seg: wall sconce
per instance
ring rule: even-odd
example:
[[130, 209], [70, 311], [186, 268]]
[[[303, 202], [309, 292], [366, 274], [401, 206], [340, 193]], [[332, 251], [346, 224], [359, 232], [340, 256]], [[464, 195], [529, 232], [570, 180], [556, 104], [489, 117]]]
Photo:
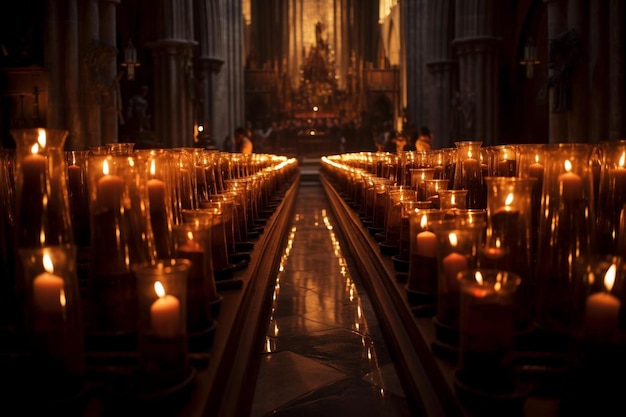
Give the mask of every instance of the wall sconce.
[[526, 66], [526, 78], [530, 79], [534, 77], [534, 66], [540, 63], [541, 61], [537, 59], [537, 48], [532, 38], [528, 38], [527, 42], [524, 49], [524, 57], [519, 63]]
[[137, 51], [132, 42], [133, 41], [129, 39], [127, 46], [125, 48], [125, 61], [121, 64], [123, 67], [127, 67], [127, 80], [135, 80], [135, 68], [141, 65], [137, 58]]

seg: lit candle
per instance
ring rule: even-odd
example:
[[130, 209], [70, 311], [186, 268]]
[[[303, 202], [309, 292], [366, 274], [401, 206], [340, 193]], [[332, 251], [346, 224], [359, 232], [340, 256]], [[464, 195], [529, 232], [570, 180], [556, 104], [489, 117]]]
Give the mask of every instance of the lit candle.
[[535, 155], [535, 162], [531, 164], [528, 166], [527, 171], [529, 177], [538, 178], [536, 179], [541, 180], [543, 179], [544, 169], [543, 165], [539, 163], [539, 155]]
[[156, 281], [154, 284], [155, 291], [159, 298], [151, 305], [150, 310], [151, 324], [155, 335], [164, 338], [171, 338], [181, 334], [181, 310], [180, 301], [174, 296], [166, 293], [160, 281]]
[[[165, 182], [159, 179], [152, 177], [147, 183], [147, 187], [150, 205], [151, 212], [161, 212], [165, 211], [165, 193], [166, 191]], [[153, 177], [156, 173], [155, 161], [152, 159], [151, 164], [150, 172]]]
[[120, 207], [124, 184], [122, 178], [116, 175], [109, 174], [109, 169], [108, 162], [105, 160], [103, 164], [103, 176], [97, 181], [97, 202], [101, 209], [110, 210], [115, 210]]
[[[437, 240], [436, 236], [432, 231], [424, 230], [416, 235], [417, 240], [416, 244], [417, 246], [416, 251], [416, 255], [433, 258], [437, 256]], [[421, 218], [420, 223], [421, 228], [425, 229], [427, 225], [428, 219], [427, 215], [423, 214]]]
[[462, 167], [463, 171], [462, 171], [465, 176], [476, 176], [479, 174], [480, 170], [480, 165], [478, 161], [470, 156], [462, 162]]
[[22, 161], [23, 185], [25, 192], [37, 191], [41, 189], [42, 180], [45, 174], [45, 164], [46, 160], [44, 156], [37, 153], [38, 151], [38, 145], [35, 144], [32, 149], [31, 154], [25, 157]]
[[610, 341], [617, 331], [619, 326], [619, 316], [621, 307], [621, 303], [616, 297], [609, 293], [612, 288], [615, 281], [616, 271], [616, 265], [612, 264], [605, 274], [604, 280], [604, 284], [607, 289], [607, 292], [599, 292], [591, 295], [587, 298], [585, 310], [584, 322], [583, 326], [585, 333], [589, 339], [600, 342], [605, 342]]
[[608, 170], [610, 180], [614, 186], [614, 190], [617, 192], [623, 192], [626, 188], [626, 167], [625, 169], [626, 152], [623, 152], [619, 161], [618, 167]]
[[54, 273], [54, 268], [51, 260], [47, 252], [43, 258], [44, 270], [46, 271], [36, 276], [33, 282], [33, 303], [36, 308], [43, 313], [56, 314], [60, 314], [65, 303], [64, 294], [64, 279]]
[[468, 263], [466, 257], [456, 252], [453, 252], [448, 255], [442, 259], [442, 264], [443, 272], [446, 278], [449, 283], [456, 282], [458, 273], [468, 268]]
[[559, 182], [562, 196], [565, 200], [574, 200], [582, 198], [583, 188], [582, 179], [578, 175], [571, 171], [572, 169], [572, 165], [570, 161], [566, 160], [564, 164], [566, 172], [562, 174], [558, 177]]

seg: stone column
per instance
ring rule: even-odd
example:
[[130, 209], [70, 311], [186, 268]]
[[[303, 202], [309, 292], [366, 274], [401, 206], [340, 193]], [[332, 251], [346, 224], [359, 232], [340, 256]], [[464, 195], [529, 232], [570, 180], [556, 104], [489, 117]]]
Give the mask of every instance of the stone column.
[[[558, 143], [567, 142], [568, 133], [567, 130], [567, 117], [566, 113], [558, 108], [558, 90], [554, 86], [549, 89], [549, 143]], [[548, 17], [548, 36], [549, 40], [554, 40], [567, 30], [566, 12], [567, 6], [566, 0], [544, 0], [547, 7]], [[557, 75], [555, 69], [550, 69], [548, 74], [551, 81]], [[550, 58], [545, 56], [545, 62], [549, 62]]]
[[580, 39], [580, 46], [577, 53], [571, 63], [572, 67], [571, 78], [571, 107], [568, 113], [568, 136], [567, 138], [569, 142], [588, 142], [590, 132], [589, 125], [590, 108], [589, 103], [590, 97], [589, 60], [590, 52], [592, 47], [589, 32], [589, 2], [581, 0], [568, 0], [567, 17], [567, 31], [575, 30]]
[[609, 84], [608, 137], [609, 140], [617, 140], [626, 138], [626, 121], [624, 117], [626, 113], [626, 105], [624, 97], [625, 85], [625, 71], [624, 52], [625, 48], [624, 39], [625, 32], [624, 27], [625, 6], [623, 0], [610, 0], [609, 5], [608, 19], [609, 25], [609, 43], [608, 48], [609, 62], [608, 66]]
[[500, 3], [487, 0], [457, 2], [455, 13], [456, 17], [455, 38], [452, 44], [458, 57], [459, 65], [459, 83], [461, 118], [463, 124], [464, 140], [480, 140], [486, 146], [498, 144], [499, 134], [499, 113], [500, 99], [499, 95], [500, 72], [500, 49], [502, 40], [496, 32], [496, 24], [499, 14], [496, 6]]
[[194, 135], [193, 126], [192, 97], [194, 86], [192, 59], [192, 42], [186, 40], [170, 39], [163, 39], [150, 44], [154, 60], [154, 88], [155, 92], [154, 115], [154, 122], [156, 141], [164, 147], [192, 147]]
[[457, 65], [450, 55], [450, 40], [449, 27], [453, 26], [454, 10], [453, 3], [449, 0], [429, 0], [426, 9], [426, 17], [428, 22], [433, 22], [426, 26], [426, 30], [429, 36], [423, 36], [427, 40], [425, 61], [428, 72], [428, 82], [426, 82], [428, 99], [428, 107], [425, 113], [429, 116], [424, 120], [420, 121], [420, 125], [427, 125], [434, 135], [433, 148], [441, 148], [453, 146], [453, 142], [460, 138], [456, 138], [455, 111], [453, 104], [455, 78]]
[[221, 11], [219, 2], [203, 0], [196, 3], [196, 12], [194, 16], [197, 29], [196, 34], [199, 52], [197, 60], [196, 77], [196, 123], [203, 126], [203, 132], [198, 134], [198, 145], [209, 148], [215, 148], [213, 133], [214, 128], [216, 97], [215, 99], [216, 83], [216, 76], [224, 62], [224, 48], [222, 24], [223, 17]]
[[101, 119], [101, 136], [100, 140], [102, 144], [118, 142], [118, 116], [121, 109], [121, 96], [119, 82], [117, 65], [116, 32], [116, 8], [120, 0], [104, 0], [100, 2], [99, 39], [104, 48], [101, 65], [101, 78], [99, 81], [99, 86], [101, 97], [101, 105], [100, 109]]

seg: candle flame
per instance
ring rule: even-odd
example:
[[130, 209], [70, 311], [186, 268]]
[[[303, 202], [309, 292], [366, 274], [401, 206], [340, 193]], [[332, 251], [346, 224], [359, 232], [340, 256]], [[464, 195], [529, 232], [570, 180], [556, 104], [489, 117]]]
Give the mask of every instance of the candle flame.
[[471, 150], [468, 150], [468, 155], [467, 153], [468, 158], [472, 158], [473, 155]]
[[612, 289], [614, 285], [616, 277], [616, 265], [612, 264], [607, 271], [604, 278], [604, 284], [606, 289], [610, 292]]
[[476, 271], [475, 274], [475, 279], [478, 284], [483, 285], [484, 282], [483, 277], [480, 271]]
[[150, 171], [150, 173], [153, 177], [156, 173], [156, 163], [154, 159], [152, 159], [151, 162]]
[[195, 240], [194, 239], [194, 236], [192, 231], [188, 231], [187, 234], [187, 239], [191, 241]]
[[458, 244], [458, 238], [456, 234], [456, 233], [453, 232], [449, 234], [448, 238], [451, 246], [456, 247]]
[[166, 295], [163, 285], [160, 281], [155, 281], [154, 286], [155, 292], [160, 299]]
[[506, 198], [505, 201], [505, 205], [510, 206], [513, 202], [514, 198], [514, 194], [513, 193], [509, 193]]
[[39, 133], [37, 141], [42, 148], [45, 148], [46, 144], [46, 131], [43, 129], [39, 129], [38, 132]]
[[423, 229], [425, 229], [427, 225], [428, 221], [428, 218], [426, 214], [423, 214], [420, 221], [420, 227]]
[[535, 162], [538, 163], [539, 163], [539, 154], [536, 154], [535, 157]]
[[104, 175], [108, 175], [110, 171], [108, 163], [109, 162], [105, 160], [103, 163], [103, 166], [102, 171]]
[[54, 271], [54, 267], [51, 259], [48, 253], [45, 253], [43, 256], [43, 265], [45, 270], [49, 273], [53, 273]]
[[67, 302], [64, 290], [62, 288], [60, 291], [60, 303], [61, 307], [65, 307]]
[[571, 171], [573, 167], [571, 162], [569, 160], [565, 160], [564, 165], [564, 167], [567, 172], [569, 172]]
[[450, 201], [451, 205], [455, 206], [456, 204], [456, 199], [454, 195], [451, 195], [451, 199]]
[[501, 243], [500, 238], [497, 238], [495, 242], [496, 249], [497, 248], [501, 248]]
[[626, 150], [624, 153], [623, 151], [619, 161], [619, 167], [623, 168], [625, 166], [626, 160]]

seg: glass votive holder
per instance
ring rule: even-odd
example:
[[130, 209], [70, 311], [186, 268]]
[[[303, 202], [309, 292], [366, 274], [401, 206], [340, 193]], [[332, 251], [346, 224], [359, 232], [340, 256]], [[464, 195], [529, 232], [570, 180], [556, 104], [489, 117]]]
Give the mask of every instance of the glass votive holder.
[[190, 222], [174, 226], [175, 250], [176, 258], [188, 259], [191, 263], [188, 274], [187, 285], [188, 302], [187, 307], [187, 328], [190, 336], [204, 333], [212, 326], [214, 317], [218, 315], [222, 297], [217, 293], [211, 257], [211, 227], [197, 222]]
[[28, 336], [28, 347], [30, 355], [27, 362], [29, 388], [42, 395], [50, 395], [56, 399], [73, 397], [83, 388], [85, 371], [83, 306], [81, 300], [76, 268], [76, 249], [74, 245], [47, 246], [40, 249], [20, 249], [20, 256], [23, 268], [23, 276], [25, 292], [25, 302], [23, 308], [24, 325]]
[[187, 278], [191, 263], [188, 259], [172, 259], [135, 265], [133, 269], [137, 279], [139, 306], [139, 361], [137, 385], [138, 394], [147, 394], [162, 391], [187, 381], [192, 370], [189, 363], [188, 356], [187, 323], [186, 319], [187, 305]]
[[467, 209], [467, 190], [446, 190], [442, 189], [438, 191], [439, 201], [439, 209], [447, 213], [448, 217], [454, 217], [454, 211], [460, 209]]
[[459, 273], [467, 269], [477, 269], [478, 255], [482, 245], [486, 223], [482, 221], [467, 223], [460, 219], [453, 219], [440, 221], [432, 224], [433, 229], [437, 239], [437, 268], [438, 272], [437, 295], [437, 310], [434, 319], [438, 346], [445, 346], [455, 350], [458, 345], [458, 336], [460, 316], [460, 296]]
[[626, 359], [623, 354], [626, 349], [626, 325], [624, 307], [626, 300], [626, 270], [622, 257], [608, 255], [593, 259], [581, 272], [584, 278], [578, 281], [584, 283], [575, 294], [573, 313], [575, 322], [568, 347], [568, 364], [561, 403], [562, 415], [589, 415], [599, 413], [599, 415], [622, 415], [626, 410], [622, 394], [626, 388], [626, 383], [621, 377], [626, 371]]
[[[484, 412], [509, 410], [523, 406], [523, 398], [518, 391], [520, 386], [515, 375], [513, 363], [514, 355], [514, 298], [521, 279], [517, 274], [508, 271], [487, 269], [472, 269], [461, 272], [458, 277], [461, 289], [461, 309], [459, 359], [455, 376], [455, 386], [461, 399], [469, 402], [473, 408], [480, 409]], [[487, 398], [498, 396], [494, 401], [486, 401]]]
[[433, 222], [440, 221], [445, 213], [436, 209], [418, 209], [409, 212], [409, 221], [410, 255], [408, 276], [406, 288], [408, 299], [411, 304], [428, 306], [430, 312], [434, 313], [437, 297], [437, 283], [438, 279], [437, 266], [437, 238], [432, 228]]
[[432, 201], [432, 209], [440, 209], [440, 205], [439, 192], [442, 190], [448, 190], [450, 179], [431, 179], [429, 180], [425, 180], [425, 184], [426, 192], [425, 196], [427, 201]]
[[417, 192], [415, 190], [407, 189], [394, 189], [389, 191], [387, 198], [388, 200], [385, 227], [385, 240], [380, 245], [381, 253], [391, 255], [395, 255], [398, 253], [400, 244], [400, 233], [402, 218], [403, 206], [403, 202], [408, 201], [416, 201]]
[[85, 150], [81, 151], [65, 151], [67, 171], [67, 181], [71, 220], [74, 237], [74, 243], [80, 248], [87, 248], [90, 243], [90, 220], [89, 201], [87, 171], [87, 160], [89, 151]]

